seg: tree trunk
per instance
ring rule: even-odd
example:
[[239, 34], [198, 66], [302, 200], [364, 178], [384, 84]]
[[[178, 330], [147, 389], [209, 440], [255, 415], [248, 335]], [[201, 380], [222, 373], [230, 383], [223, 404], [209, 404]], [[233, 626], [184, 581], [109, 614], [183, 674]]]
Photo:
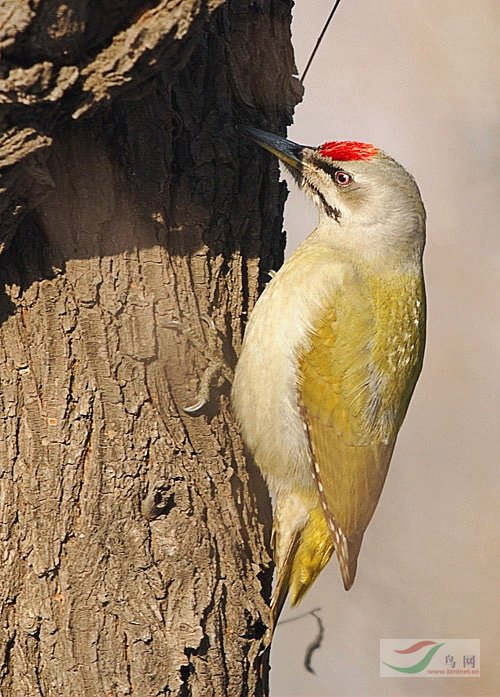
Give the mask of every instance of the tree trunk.
[[222, 357], [233, 367], [247, 316], [269, 269], [280, 266], [284, 245], [281, 224], [285, 192], [278, 182], [276, 165], [237, 134], [240, 122], [282, 131], [299, 97], [290, 42], [290, 1], [109, 0], [102, 6], [82, 0], [6, 0], [0, 10], [2, 133], [0, 137], [2, 234], [0, 328], [0, 472], [2, 564], [0, 570], [0, 695], [86, 697], [110, 695], [267, 695], [269, 602], [272, 569], [269, 554], [270, 505], [266, 489], [256, 469], [245, 458], [229, 405], [229, 382], [219, 377], [207, 404], [191, 416], [182, 407], [194, 401], [204, 370]]

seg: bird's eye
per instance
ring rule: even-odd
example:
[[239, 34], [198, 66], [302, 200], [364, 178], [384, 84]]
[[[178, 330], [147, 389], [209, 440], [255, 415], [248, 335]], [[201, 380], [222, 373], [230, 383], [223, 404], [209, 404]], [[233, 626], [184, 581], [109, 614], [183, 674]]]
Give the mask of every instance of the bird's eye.
[[336, 184], [342, 187], [349, 185], [352, 181], [352, 177], [347, 172], [340, 170], [336, 171], [334, 176], [334, 180]]

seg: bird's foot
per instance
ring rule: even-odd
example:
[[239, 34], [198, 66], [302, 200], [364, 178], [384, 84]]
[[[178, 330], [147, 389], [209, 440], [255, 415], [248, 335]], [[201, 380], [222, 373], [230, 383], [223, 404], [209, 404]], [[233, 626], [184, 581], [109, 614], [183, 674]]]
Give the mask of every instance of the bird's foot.
[[222, 339], [213, 319], [207, 315], [201, 317], [207, 329], [208, 346], [204, 345], [192, 327], [176, 320], [166, 322], [164, 326], [182, 333], [196, 350], [207, 359], [208, 364], [201, 377], [199, 387], [193, 403], [182, 408], [187, 414], [194, 414], [200, 411], [210, 400], [211, 387], [221, 388], [225, 381], [232, 383], [233, 377], [233, 372], [224, 357], [222, 349]]

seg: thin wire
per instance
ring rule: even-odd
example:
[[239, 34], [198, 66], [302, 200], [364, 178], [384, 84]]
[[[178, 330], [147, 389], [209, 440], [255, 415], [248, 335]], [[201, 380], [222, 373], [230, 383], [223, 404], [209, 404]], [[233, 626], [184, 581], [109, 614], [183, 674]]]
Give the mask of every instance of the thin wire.
[[319, 47], [321, 42], [338, 7], [340, 3], [340, 0], [336, 0], [335, 4], [329, 15], [323, 28], [319, 36], [305, 68], [300, 79], [301, 84], [303, 84], [311, 64]]

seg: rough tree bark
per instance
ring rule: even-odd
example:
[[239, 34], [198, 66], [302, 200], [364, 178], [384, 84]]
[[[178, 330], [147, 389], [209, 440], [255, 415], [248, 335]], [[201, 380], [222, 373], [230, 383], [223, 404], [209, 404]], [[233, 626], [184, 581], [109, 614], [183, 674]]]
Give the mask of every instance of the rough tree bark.
[[[4, 0], [0, 7], [1, 223], [0, 381], [0, 527], [2, 559], [0, 570], [0, 695], [5, 696], [267, 695], [269, 600], [271, 573], [268, 544], [270, 513], [268, 496], [257, 472], [246, 459], [229, 409], [227, 380], [198, 416], [187, 416], [181, 407], [192, 401], [211, 356], [219, 351], [234, 365], [245, 321], [267, 271], [281, 264], [284, 244], [280, 223], [285, 193], [278, 182], [276, 165], [237, 135], [237, 123], [249, 123], [283, 131], [299, 96], [290, 41], [290, 0], [182, 0]], [[212, 317], [218, 330], [216, 347], [205, 316]], [[192, 336], [167, 325], [180, 319]]]

